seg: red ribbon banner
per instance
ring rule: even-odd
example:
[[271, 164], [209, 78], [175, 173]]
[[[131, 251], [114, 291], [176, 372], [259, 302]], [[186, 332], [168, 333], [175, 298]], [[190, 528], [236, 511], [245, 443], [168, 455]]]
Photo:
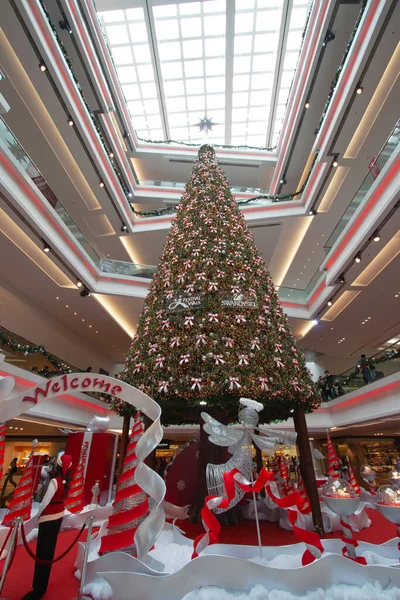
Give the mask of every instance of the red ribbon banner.
[[[207, 496], [201, 513], [203, 525], [206, 532], [198, 536], [194, 541], [194, 550], [191, 558], [196, 558], [201, 551], [207, 546], [218, 542], [221, 525], [212, 511], [218, 508], [227, 508], [235, 495], [235, 482], [243, 491], [257, 493], [265, 487], [269, 496], [278, 507], [287, 509], [295, 506], [300, 512], [305, 504], [304, 500], [299, 492], [292, 493], [282, 498], [275, 497], [268, 484], [274, 480], [274, 474], [264, 469], [262, 470], [254, 483], [249, 483], [237, 469], [233, 469], [232, 471], [225, 473], [223, 477], [226, 496]], [[296, 525], [298, 513], [294, 510], [289, 510], [289, 519], [292, 525], [294, 534], [298, 539], [306, 544], [307, 548], [303, 555], [302, 560], [303, 565], [309, 564], [321, 556], [324, 549], [321, 543], [320, 537], [317, 533], [304, 530]]]

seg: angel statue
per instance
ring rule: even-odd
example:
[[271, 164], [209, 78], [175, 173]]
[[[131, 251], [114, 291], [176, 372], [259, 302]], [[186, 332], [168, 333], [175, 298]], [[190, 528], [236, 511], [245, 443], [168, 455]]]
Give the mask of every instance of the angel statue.
[[[269, 455], [273, 455], [279, 444], [292, 445], [296, 444], [296, 433], [280, 431], [265, 427], [257, 427], [259, 419], [258, 413], [264, 408], [262, 404], [251, 399], [241, 398], [240, 403], [239, 416], [240, 428], [226, 426], [202, 411], [201, 416], [205, 422], [204, 429], [209, 436], [209, 440], [216, 445], [227, 447], [232, 456], [226, 463], [218, 465], [208, 463], [206, 471], [206, 476], [208, 491], [210, 495], [224, 496], [224, 489], [223, 474], [237, 468], [244, 477], [252, 482], [252, 442]], [[245, 492], [235, 483], [236, 494], [226, 509], [218, 508], [213, 511], [216, 513], [221, 513], [236, 505], [241, 499]], [[258, 430], [262, 435], [255, 434], [253, 430]]]

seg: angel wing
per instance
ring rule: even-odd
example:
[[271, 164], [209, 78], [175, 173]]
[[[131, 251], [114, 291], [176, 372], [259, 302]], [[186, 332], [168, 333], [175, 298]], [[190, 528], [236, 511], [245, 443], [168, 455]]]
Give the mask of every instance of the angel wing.
[[251, 436], [256, 445], [263, 451], [270, 455], [273, 455], [280, 440], [275, 440], [271, 438], [260, 436], [253, 433], [252, 432]]
[[243, 436], [243, 430], [238, 430], [224, 425], [206, 413], [202, 411], [201, 416], [205, 423], [203, 427], [205, 432], [209, 435], [209, 441], [219, 446], [232, 446], [238, 443]]
[[296, 444], [297, 434], [296, 432], [291, 432], [264, 427], [257, 427], [258, 431], [266, 436], [270, 439], [276, 439], [277, 443], [281, 443], [287, 445], [292, 446]]

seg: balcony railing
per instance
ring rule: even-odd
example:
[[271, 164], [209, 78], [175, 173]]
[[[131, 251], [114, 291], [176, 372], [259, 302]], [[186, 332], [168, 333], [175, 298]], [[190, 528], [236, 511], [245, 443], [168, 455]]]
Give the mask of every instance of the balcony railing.
[[396, 343], [371, 357], [361, 358], [357, 364], [337, 376], [330, 374], [326, 377], [321, 377], [317, 383], [323, 401], [328, 401], [340, 396], [354, 391], [400, 371], [400, 342]]
[[355, 195], [325, 245], [326, 254], [328, 254], [351, 219], [366, 195], [379, 175], [380, 172], [383, 168], [400, 142], [400, 122], [397, 123], [393, 130], [377, 156], [370, 162], [369, 171]]
[[157, 270], [156, 266], [138, 264], [129, 262], [107, 259], [100, 259], [99, 266], [101, 272], [133, 277], [139, 277], [148, 279], [152, 279]]
[[79, 244], [94, 263], [98, 265], [100, 258], [78, 227], [67, 210], [58, 199], [49, 185], [23, 147], [8, 127], [4, 120], [0, 117], [0, 140], [11, 153], [18, 162], [21, 169], [24, 170], [45, 198], [50, 205], [56, 212]]

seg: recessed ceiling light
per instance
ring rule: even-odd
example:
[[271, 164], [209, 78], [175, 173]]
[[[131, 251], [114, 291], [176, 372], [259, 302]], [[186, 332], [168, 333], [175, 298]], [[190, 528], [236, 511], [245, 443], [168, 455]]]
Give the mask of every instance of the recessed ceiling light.
[[70, 116], [68, 119], [68, 124], [71, 128], [72, 127], [74, 126], [74, 122], [72, 118]]
[[307, 110], [310, 106], [310, 103], [308, 102], [305, 103], [305, 107]]
[[66, 305], [66, 308], [69, 308], [69, 305]]
[[84, 320], [86, 319], [82, 319], [82, 322], [86, 321]]
[[358, 263], [362, 262], [361, 261], [361, 254], [357, 254], [355, 258], [355, 262]]
[[359, 85], [356, 90], [356, 94], [359, 95], [361, 95], [363, 91], [363, 87]]
[[46, 65], [43, 62], [39, 64], [39, 67], [42, 72], [45, 72], [47, 69]]
[[78, 288], [81, 288], [83, 284], [82, 283], [80, 280], [77, 280], [76, 285]]
[[380, 240], [380, 234], [378, 233], [376, 233], [373, 238], [374, 243], [375, 242], [379, 242]]
[[335, 161], [333, 161], [332, 165], [335, 169], [338, 165], [338, 161], [336, 159]]
[[103, 188], [104, 188], [105, 185], [103, 181], [100, 181], [99, 184], [100, 187]]
[[93, 325], [89, 325], [89, 328], [93, 327], [91, 326]]
[[43, 246], [43, 250], [45, 253], [49, 253], [50, 251], [50, 247], [45, 240], [41, 239]]
[[77, 312], [74, 312], [74, 315], [77, 315]]
[[59, 297], [56, 297], [56, 300], [59, 300]]
[[328, 306], [332, 306], [332, 302], [330, 299], [327, 303]]
[[98, 331], [94, 332], [97, 334], [98, 334]]
[[110, 151], [109, 156], [111, 159], [114, 158], [114, 154], [115, 153], [111, 152]]

